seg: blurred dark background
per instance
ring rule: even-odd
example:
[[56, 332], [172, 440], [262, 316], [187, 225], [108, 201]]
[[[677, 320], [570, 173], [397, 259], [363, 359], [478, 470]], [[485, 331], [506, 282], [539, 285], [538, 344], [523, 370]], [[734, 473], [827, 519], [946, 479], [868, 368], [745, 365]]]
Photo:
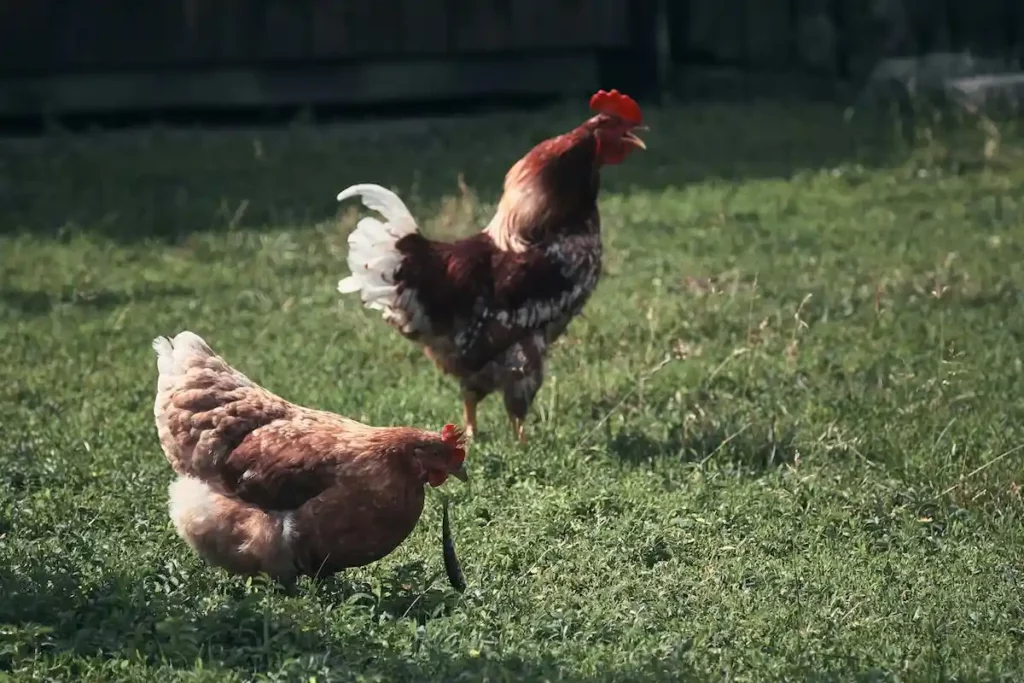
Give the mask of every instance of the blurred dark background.
[[884, 57], [964, 51], [1018, 65], [1024, 45], [1024, 1], [1013, 0], [0, 0], [0, 129], [34, 127], [52, 120], [121, 122], [184, 118], [199, 120], [290, 117], [304, 109], [326, 115], [463, 109], [494, 104], [532, 103], [588, 94], [598, 87], [618, 87], [650, 102], [668, 93], [684, 99], [775, 97], [850, 98]]

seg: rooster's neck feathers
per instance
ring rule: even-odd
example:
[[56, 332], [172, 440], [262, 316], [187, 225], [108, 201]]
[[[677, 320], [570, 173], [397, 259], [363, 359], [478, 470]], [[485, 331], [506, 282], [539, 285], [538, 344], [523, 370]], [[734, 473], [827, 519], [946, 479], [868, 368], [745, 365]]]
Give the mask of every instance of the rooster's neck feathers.
[[499, 248], [508, 251], [519, 252], [549, 236], [557, 235], [568, 227], [586, 224], [597, 211], [597, 197], [599, 186], [596, 138], [590, 129], [580, 126], [570, 132], [538, 143], [506, 173], [503, 193], [494, 216], [485, 231]]

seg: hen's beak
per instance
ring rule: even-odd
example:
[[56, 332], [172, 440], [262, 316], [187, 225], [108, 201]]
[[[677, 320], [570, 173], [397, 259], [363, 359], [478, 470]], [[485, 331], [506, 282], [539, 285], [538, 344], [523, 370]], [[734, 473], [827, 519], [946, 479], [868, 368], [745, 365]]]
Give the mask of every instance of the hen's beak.
[[[633, 132], [629, 131], [623, 135], [623, 139], [628, 143], [634, 145], [642, 150], [646, 150], [646, 144], [637, 136]], [[648, 130], [647, 126], [639, 126], [633, 130]]]
[[469, 482], [469, 476], [464, 464], [460, 464], [456, 469], [450, 471], [451, 475], [464, 482]]

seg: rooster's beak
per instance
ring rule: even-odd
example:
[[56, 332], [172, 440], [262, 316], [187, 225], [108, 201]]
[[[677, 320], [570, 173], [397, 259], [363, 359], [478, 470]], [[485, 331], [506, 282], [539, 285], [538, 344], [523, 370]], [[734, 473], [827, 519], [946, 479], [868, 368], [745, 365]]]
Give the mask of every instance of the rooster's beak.
[[468, 473], [463, 464], [460, 464], [458, 468], [450, 471], [451, 475], [464, 482], [469, 482], [469, 477]]
[[[623, 136], [624, 141], [637, 147], [643, 150], [646, 150], [646, 143], [632, 132], [626, 132]], [[647, 130], [647, 126], [639, 126], [634, 130]]]

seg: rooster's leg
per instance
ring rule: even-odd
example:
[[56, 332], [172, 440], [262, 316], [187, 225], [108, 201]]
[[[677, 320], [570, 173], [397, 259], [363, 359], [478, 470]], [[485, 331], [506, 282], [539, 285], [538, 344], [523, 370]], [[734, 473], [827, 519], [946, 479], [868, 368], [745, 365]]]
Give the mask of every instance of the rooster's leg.
[[506, 391], [504, 395], [506, 412], [510, 421], [514, 438], [521, 444], [526, 444], [525, 424], [530, 404], [514, 391]]
[[526, 419], [510, 415], [510, 420], [512, 425], [513, 435], [521, 444], [526, 444], [525, 424], [525, 420]]
[[464, 417], [465, 433], [467, 437], [473, 437], [476, 431], [477, 413], [477, 406], [480, 398], [473, 392], [464, 390], [462, 395], [463, 399], [463, 413]]
[[517, 363], [507, 375], [502, 390], [505, 409], [511, 423], [514, 438], [521, 444], [525, 444], [527, 440], [525, 430], [525, 424], [530, 408], [543, 380], [543, 366], [541, 360], [534, 355], [527, 355], [526, 362]]

